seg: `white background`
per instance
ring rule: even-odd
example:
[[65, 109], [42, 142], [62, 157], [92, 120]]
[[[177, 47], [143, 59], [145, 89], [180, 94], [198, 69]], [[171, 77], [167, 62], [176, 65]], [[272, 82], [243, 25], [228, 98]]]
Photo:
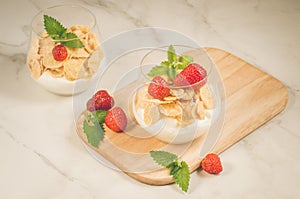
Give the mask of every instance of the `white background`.
[[151, 186], [140, 183], [121, 173], [108, 168], [94, 160], [86, 151], [76, 136], [72, 108], [72, 98], [53, 95], [44, 90], [33, 81], [25, 65], [25, 55], [28, 41], [29, 25], [32, 18], [40, 9], [63, 2], [58, 0], [39, 1], [35, 0], [14, 0], [8, 1], [0, 0], [0, 156], [0, 198], [44, 199], [137, 198], [279, 198], [298, 198], [300, 193], [300, 174], [299, 170], [300, 158], [300, 77], [300, 50], [300, 0], [273, 0], [257, 1], [230, 0], [226, 1], [174, 0], [134, 0], [115, 1], [79, 0], [73, 1], [90, 9], [95, 15], [100, 26], [101, 38], [104, 40], [118, 33], [140, 27], [161, 27], [178, 31], [196, 40], [199, 45], [220, 48], [236, 55], [277, 78], [287, 86], [289, 93], [289, 102], [286, 109], [272, 120], [221, 154], [221, 158], [224, 166], [224, 172], [217, 176], [208, 175], [204, 172], [194, 172], [191, 177], [189, 194], [183, 194], [175, 185], [159, 186]]

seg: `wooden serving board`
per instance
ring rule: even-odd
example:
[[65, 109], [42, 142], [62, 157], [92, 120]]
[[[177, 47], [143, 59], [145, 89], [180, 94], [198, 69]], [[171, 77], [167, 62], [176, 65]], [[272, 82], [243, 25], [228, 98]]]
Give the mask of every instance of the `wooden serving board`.
[[[212, 152], [216, 153], [220, 153], [268, 121], [284, 109], [288, 100], [288, 94], [284, 85], [279, 81], [273, 77], [235, 56], [222, 50], [213, 48], [206, 48], [207, 52], [217, 66], [224, 83], [226, 98], [226, 106], [224, 126], [220, 137]], [[180, 154], [181, 158], [187, 162], [191, 172], [195, 171], [199, 166], [201, 160], [199, 156], [199, 150], [204, 141], [205, 135], [188, 144], [180, 145], [169, 145], [155, 138], [148, 135], [146, 131], [137, 125], [130, 119], [125, 133], [115, 133], [106, 128], [106, 134], [105, 138], [100, 144], [99, 149], [88, 144], [86, 136], [82, 130], [82, 123], [84, 119], [84, 112], [79, 118], [77, 122], [77, 132], [80, 138], [91, 148], [120, 169], [127, 174], [137, 180], [148, 184], [161, 185], [172, 183], [173, 179], [169, 174], [167, 169], [162, 168], [156, 165], [149, 155], [149, 150], [165, 150]], [[134, 86], [133, 84], [126, 89], [114, 94], [115, 98], [128, 97]], [[122, 104], [127, 108], [128, 104]]]

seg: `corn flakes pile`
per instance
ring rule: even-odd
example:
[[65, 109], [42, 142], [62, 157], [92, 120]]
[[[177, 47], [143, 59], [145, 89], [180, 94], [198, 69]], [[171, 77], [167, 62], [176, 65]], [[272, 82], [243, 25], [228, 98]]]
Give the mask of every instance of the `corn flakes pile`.
[[154, 99], [147, 91], [148, 86], [147, 85], [138, 90], [135, 103], [138, 109], [143, 109], [143, 118], [146, 125], [150, 125], [155, 123], [163, 117], [168, 117], [176, 119], [178, 122], [178, 126], [183, 128], [193, 123], [196, 119], [200, 120], [204, 120], [211, 117], [208, 111], [214, 108], [214, 101], [209, 87], [206, 84], [198, 90], [194, 90], [190, 88], [181, 89], [171, 89], [171, 94], [163, 99], [165, 100]]
[[52, 77], [56, 78], [60, 78], [64, 77], [68, 80], [73, 81], [79, 79], [86, 78], [90, 78], [97, 70], [103, 57], [103, 53], [99, 46], [99, 42], [95, 34], [90, 31], [88, 26], [79, 25], [77, 26], [71, 26], [68, 30], [68, 32], [72, 32], [76, 34], [80, 39], [84, 45], [84, 48], [67, 48], [68, 53], [68, 57], [63, 61], [56, 61], [53, 57], [52, 53], [52, 49], [57, 45], [55, 42], [46, 32], [42, 33], [40, 38], [33, 39], [30, 46], [28, 57], [28, 65], [33, 77], [37, 79], [45, 72], [49, 73]]

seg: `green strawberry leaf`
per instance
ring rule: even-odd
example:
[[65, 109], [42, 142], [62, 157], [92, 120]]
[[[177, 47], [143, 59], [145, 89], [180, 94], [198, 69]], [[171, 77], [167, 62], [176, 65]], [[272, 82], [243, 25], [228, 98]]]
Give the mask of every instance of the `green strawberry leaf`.
[[176, 171], [174, 171], [173, 177], [175, 181], [175, 183], [179, 185], [179, 187], [183, 190], [181, 191], [187, 192], [188, 190], [190, 178], [190, 173], [189, 168], [186, 162], [182, 161], [180, 164], [180, 165], [177, 169], [176, 167]]
[[97, 118], [93, 115], [88, 114], [87, 113], [86, 118], [83, 123], [83, 130], [87, 137], [88, 141], [92, 146], [97, 147], [99, 146], [100, 141], [104, 139], [104, 131], [103, 124], [101, 124], [99, 123]]
[[150, 154], [152, 158], [153, 158], [156, 163], [162, 166], [167, 167], [175, 161], [177, 161], [178, 160], [177, 155], [164, 151], [150, 151]]
[[177, 56], [174, 48], [173, 45], [171, 45], [168, 47], [168, 51], [167, 56], [168, 54], [168, 59], [169, 63], [177, 62]]
[[44, 15], [44, 25], [45, 29], [49, 36], [53, 38], [54, 39], [60, 38], [65, 31], [66, 33], [66, 29], [67, 30], [62, 24], [52, 17], [47, 15]]
[[84, 46], [83, 44], [77, 36], [77, 35], [73, 33], [69, 33], [69, 32], [66, 34], [66, 38], [68, 41], [61, 42], [61, 44], [67, 47], [72, 48], [83, 48]]

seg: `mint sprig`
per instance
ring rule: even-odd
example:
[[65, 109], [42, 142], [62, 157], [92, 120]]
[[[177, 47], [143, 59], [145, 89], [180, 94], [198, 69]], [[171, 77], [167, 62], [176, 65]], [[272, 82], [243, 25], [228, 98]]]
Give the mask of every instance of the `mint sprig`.
[[151, 77], [165, 75], [171, 80], [173, 80], [177, 74], [179, 70], [183, 70], [189, 63], [193, 62], [193, 57], [186, 55], [177, 55], [176, 53], [173, 45], [168, 46], [167, 57], [168, 60], [164, 61], [161, 62], [160, 65], [154, 66], [147, 75]]
[[167, 168], [169, 168], [170, 172], [169, 174], [172, 176], [176, 184], [180, 187], [182, 191], [187, 192], [188, 190], [190, 178], [190, 173], [188, 165], [185, 161], [181, 161], [179, 162], [177, 155], [169, 152], [163, 151], [150, 151], [150, 154], [154, 161], [158, 164]]
[[47, 33], [52, 39], [56, 40], [62, 44], [63, 45], [70, 48], [83, 48], [84, 46], [82, 42], [80, 40], [77, 35], [73, 33], [67, 32], [67, 28], [64, 27], [59, 21], [52, 17], [47, 15], [44, 15], [44, 27]]
[[104, 132], [105, 132], [103, 127], [104, 119], [107, 113], [107, 111], [98, 110], [96, 111], [91, 112], [93, 113], [88, 113], [85, 115], [85, 119], [83, 123], [83, 130], [87, 137], [89, 143], [93, 146], [98, 148], [100, 143], [104, 138]]

